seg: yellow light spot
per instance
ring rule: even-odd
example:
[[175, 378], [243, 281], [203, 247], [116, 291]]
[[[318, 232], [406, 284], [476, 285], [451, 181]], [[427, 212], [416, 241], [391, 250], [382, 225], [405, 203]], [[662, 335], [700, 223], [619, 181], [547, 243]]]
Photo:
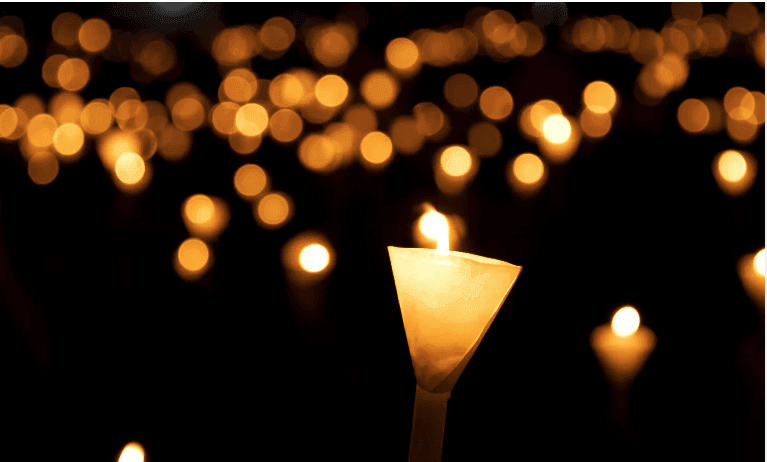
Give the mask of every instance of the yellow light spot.
[[443, 170], [449, 175], [456, 177], [462, 176], [469, 172], [472, 164], [471, 156], [465, 148], [458, 146], [452, 146], [445, 149], [440, 158], [440, 164]]
[[299, 78], [290, 74], [280, 74], [272, 80], [269, 86], [269, 97], [274, 104], [280, 107], [291, 107], [295, 106], [301, 102], [304, 96], [304, 87]]
[[257, 196], [266, 189], [268, 179], [265, 171], [260, 167], [254, 164], [245, 164], [236, 171], [234, 178], [234, 184], [238, 193], [249, 198], [253, 198]]
[[613, 317], [611, 327], [614, 334], [620, 337], [626, 337], [635, 333], [638, 329], [640, 322], [640, 318], [638, 312], [633, 307], [627, 306], [618, 310]]
[[724, 180], [731, 182], [738, 182], [747, 174], [747, 164], [745, 159], [739, 152], [732, 150], [727, 150], [720, 158], [718, 164], [719, 171]]
[[506, 118], [511, 114], [513, 107], [513, 99], [510, 93], [505, 88], [498, 86], [493, 86], [484, 90], [481, 95], [479, 104], [482, 112], [485, 116], [493, 120], [502, 120]]
[[174, 105], [171, 112], [171, 116], [174, 124], [178, 129], [185, 131], [191, 131], [200, 127], [205, 119], [205, 111], [200, 101], [193, 97], [188, 97], [180, 100]]
[[243, 106], [237, 111], [235, 119], [236, 127], [242, 134], [253, 137], [261, 134], [268, 126], [269, 120], [267, 111], [263, 106], [254, 103], [250, 103]]
[[58, 43], [66, 47], [69, 47], [77, 43], [79, 30], [83, 22], [82, 18], [77, 14], [69, 12], [65, 12], [58, 15], [53, 21], [51, 30], [53, 39]]
[[210, 253], [207, 245], [201, 240], [197, 238], [188, 238], [178, 247], [177, 257], [179, 262], [183, 268], [189, 271], [198, 271], [204, 268], [208, 262]]
[[84, 143], [84, 135], [82, 129], [77, 125], [73, 123], [65, 123], [57, 128], [53, 137], [53, 145], [58, 152], [63, 155], [72, 155], [78, 152], [82, 147]]
[[753, 268], [760, 276], [765, 277], [765, 248], [757, 252], [753, 259]]
[[210, 197], [202, 194], [198, 194], [190, 197], [186, 202], [184, 209], [186, 216], [192, 223], [199, 224], [203, 224], [208, 222], [213, 219], [215, 212], [215, 207], [213, 202]]
[[344, 79], [337, 75], [329, 74], [320, 78], [315, 87], [315, 95], [318, 101], [322, 104], [329, 107], [336, 107], [340, 105], [345, 101], [349, 91], [348, 86], [344, 80]]
[[31, 144], [37, 147], [43, 148], [49, 146], [53, 143], [53, 136], [58, 126], [58, 125], [53, 116], [46, 114], [39, 114], [31, 118], [27, 127], [27, 136]]
[[562, 144], [568, 141], [572, 133], [572, 128], [568, 120], [561, 115], [555, 114], [546, 118], [543, 124], [542, 132], [546, 140], [554, 144]]
[[682, 128], [689, 133], [701, 133], [707, 126], [710, 119], [710, 113], [706, 104], [700, 100], [691, 98], [684, 101], [678, 108], [677, 117], [679, 123]]
[[446, 217], [435, 210], [431, 209], [421, 216], [419, 223], [419, 229], [422, 234], [429, 239], [437, 241], [437, 251], [442, 254], [447, 254], [449, 250], [449, 225]]
[[115, 173], [120, 181], [128, 185], [132, 185], [138, 183], [143, 177], [146, 169], [144, 161], [141, 156], [133, 152], [127, 152], [120, 155], [115, 164]]
[[99, 52], [105, 49], [111, 40], [111, 30], [108, 24], [104, 21], [97, 18], [93, 18], [84, 22], [80, 28], [78, 34], [80, 45], [83, 50], [93, 53]]
[[523, 183], [528, 184], [533, 184], [538, 182], [543, 177], [544, 171], [544, 165], [541, 159], [536, 155], [529, 153], [525, 153], [518, 156], [514, 161], [512, 167], [514, 176]]
[[464, 108], [468, 107], [474, 103], [478, 96], [478, 86], [475, 80], [470, 76], [466, 74], [455, 74], [447, 79], [444, 85], [444, 95], [450, 104], [457, 108]]
[[374, 70], [365, 75], [362, 80], [360, 86], [360, 92], [367, 103], [371, 106], [377, 109], [383, 109], [390, 106], [395, 100], [399, 92], [399, 84], [394, 77], [386, 71], [380, 70]]
[[543, 125], [547, 118], [552, 115], [562, 115], [562, 109], [554, 101], [548, 100], [541, 100], [536, 103], [530, 108], [529, 119], [535, 134], [538, 136], [543, 133]]
[[63, 89], [70, 91], [78, 91], [84, 88], [87, 84], [90, 78], [90, 71], [86, 62], [78, 58], [72, 58], [66, 60], [59, 66], [57, 75], [59, 84]]
[[303, 123], [301, 117], [295, 112], [289, 109], [281, 109], [273, 114], [269, 121], [270, 133], [273, 139], [285, 143], [294, 141], [300, 135], [303, 128]]
[[289, 204], [285, 197], [279, 193], [270, 193], [262, 198], [258, 203], [257, 209], [258, 215], [263, 223], [270, 226], [274, 226], [282, 224], [287, 219], [290, 212]]
[[40, 151], [31, 157], [28, 164], [28, 173], [33, 182], [39, 185], [45, 185], [50, 183], [57, 177], [59, 170], [59, 163], [55, 155], [47, 151]]
[[595, 81], [587, 85], [583, 92], [583, 100], [585, 105], [593, 112], [599, 114], [604, 114], [610, 112], [616, 104], [616, 93], [612, 86], [606, 82], [602, 81]]
[[390, 158], [393, 152], [393, 145], [390, 138], [384, 133], [377, 131], [366, 134], [361, 141], [360, 150], [364, 159], [373, 164], [381, 164]]
[[397, 71], [406, 71], [416, 66], [419, 60], [419, 51], [417, 46], [412, 40], [401, 37], [391, 40], [386, 48], [386, 58], [389, 65]]
[[301, 250], [299, 257], [300, 266], [307, 272], [314, 273], [321, 271], [327, 267], [330, 257], [328, 250], [320, 244], [310, 244]]

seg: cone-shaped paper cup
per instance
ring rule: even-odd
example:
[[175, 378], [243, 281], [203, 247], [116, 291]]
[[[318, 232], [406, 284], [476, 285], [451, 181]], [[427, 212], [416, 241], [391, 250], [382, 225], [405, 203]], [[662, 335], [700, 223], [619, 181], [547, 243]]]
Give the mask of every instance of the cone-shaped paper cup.
[[607, 378], [613, 386], [619, 389], [625, 389], [629, 387], [655, 347], [657, 342], [655, 334], [648, 328], [641, 325], [635, 333], [627, 337], [619, 337], [612, 332], [611, 326], [606, 324], [593, 329], [591, 337], [591, 344]]
[[484, 336], [510, 291], [522, 268], [505, 262], [452, 250], [448, 255], [440, 255], [433, 249], [401, 248], [388, 246], [396, 288], [414, 369], [418, 385], [425, 390], [434, 393], [450, 392]]

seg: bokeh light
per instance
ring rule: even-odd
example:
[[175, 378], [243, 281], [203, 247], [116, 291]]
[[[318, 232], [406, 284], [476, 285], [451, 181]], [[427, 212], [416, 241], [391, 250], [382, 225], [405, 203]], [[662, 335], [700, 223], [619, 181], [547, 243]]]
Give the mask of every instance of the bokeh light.
[[681, 127], [688, 133], [693, 134], [700, 133], [709, 125], [710, 115], [708, 108], [700, 99], [691, 98], [682, 102], [679, 107], [677, 113], [677, 119]]
[[289, 109], [281, 109], [273, 114], [269, 121], [269, 131], [272, 138], [280, 142], [286, 143], [291, 142], [298, 138], [302, 131], [303, 127], [303, 123], [301, 117], [295, 112]]
[[633, 307], [627, 306], [618, 310], [613, 317], [611, 324], [611, 328], [614, 334], [620, 337], [626, 337], [635, 333], [639, 327], [640, 319], [638, 312]]
[[71, 123], [65, 123], [56, 129], [53, 136], [53, 145], [57, 152], [63, 155], [70, 156], [77, 153], [83, 146], [84, 142], [84, 134], [82, 130], [77, 124]]
[[402, 37], [391, 40], [386, 48], [385, 52], [387, 63], [393, 71], [406, 75], [411, 73], [418, 68], [420, 61], [420, 56], [418, 47], [412, 40]]
[[182, 267], [188, 271], [197, 272], [203, 270], [209, 262], [210, 251], [207, 245], [201, 240], [197, 238], [188, 238], [180, 245], [177, 251], [177, 258]]
[[484, 90], [481, 95], [479, 104], [482, 112], [485, 116], [493, 120], [500, 121], [505, 119], [511, 114], [513, 107], [513, 99], [510, 93], [505, 88], [498, 86], [493, 86]]
[[291, 202], [286, 194], [279, 192], [273, 192], [264, 196], [254, 204], [254, 215], [258, 223], [263, 227], [267, 229], [274, 229], [283, 226], [290, 218], [293, 212], [293, 208]]
[[260, 194], [268, 189], [268, 177], [265, 171], [260, 166], [253, 164], [245, 164], [236, 171], [234, 177], [234, 185], [236, 190], [241, 197], [246, 200], [252, 200], [258, 197]]
[[587, 85], [583, 92], [583, 102], [589, 110], [597, 114], [605, 114], [610, 112], [615, 107], [616, 101], [616, 93], [612, 86], [606, 82], [602, 81], [594, 81]]
[[52, 182], [57, 176], [59, 172], [59, 163], [55, 155], [45, 150], [40, 150], [29, 159], [27, 168], [29, 176], [33, 182], [39, 185], [46, 185]]
[[502, 135], [499, 129], [493, 124], [486, 122], [476, 122], [470, 126], [467, 135], [468, 146], [479, 156], [486, 158], [496, 155], [500, 150], [503, 144]]
[[329, 262], [330, 256], [328, 251], [322, 244], [310, 244], [302, 249], [299, 255], [300, 266], [306, 271], [312, 273], [316, 273], [326, 268]]
[[568, 120], [564, 117], [560, 115], [554, 114], [546, 118], [542, 126], [542, 132], [546, 140], [554, 144], [563, 144], [569, 139], [572, 132], [571, 126]]
[[139, 154], [132, 152], [127, 152], [120, 155], [115, 164], [115, 172], [118, 179], [125, 184], [132, 185], [138, 183], [143, 178], [145, 171], [145, 162]]
[[78, 37], [81, 48], [86, 51], [92, 53], [96, 53], [105, 49], [109, 44], [111, 40], [112, 34], [110, 27], [104, 20], [97, 18], [92, 18], [82, 23], [78, 33]]
[[370, 164], [377, 165], [383, 164], [389, 160], [393, 153], [393, 145], [391, 140], [384, 132], [374, 131], [364, 136], [361, 142], [360, 149], [362, 158]]
[[389, 72], [382, 70], [374, 70], [365, 75], [360, 84], [360, 92], [367, 103], [375, 109], [383, 109], [392, 105], [399, 93], [400, 88], [398, 82]]
[[118, 462], [144, 462], [144, 451], [142, 446], [137, 443], [133, 442], [126, 445], [121, 452], [119, 457]]
[[249, 103], [239, 108], [236, 114], [235, 123], [238, 131], [247, 136], [253, 137], [262, 134], [269, 124], [269, 118], [266, 109], [261, 105], [253, 103]]
[[324, 76], [317, 81], [315, 88], [315, 95], [318, 101], [322, 104], [329, 107], [336, 107], [342, 104], [346, 99], [349, 93], [349, 87], [342, 77], [334, 74], [330, 74]]
[[444, 150], [440, 158], [440, 164], [442, 168], [448, 175], [458, 177], [462, 176], [469, 172], [472, 164], [472, 160], [470, 154], [465, 148], [458, 146], [451, 146]]
[[757, 252], [753, 259], [753, 267], [757, 274], [763, 277], [765, 276], [765, 248]]
[[448, 78], [444, 85], [444, 93], [445, 97], [450, 104], [457, 108], [466, 108], [472, 105], [477, 100], [479, 88], [475, 80], [467, 74], [456, 74]]

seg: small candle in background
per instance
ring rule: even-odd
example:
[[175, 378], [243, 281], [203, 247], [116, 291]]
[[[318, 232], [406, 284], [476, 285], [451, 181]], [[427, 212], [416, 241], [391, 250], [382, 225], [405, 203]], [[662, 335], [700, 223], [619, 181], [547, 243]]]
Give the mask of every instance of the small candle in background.
[[135, 442], [131, 442], [124, 447], [119, 457], [118, 462], [144, 462], [144, 452], [143, 447], [139, 444]]
[[620, 389], [628, 388], [631, 384], [656, 344], [656, 335], [648, 328], [640, 325], [640, 316], [634, 307], [626, 306], [616, 312], [610, 325], [605, 324], [594, 329], [591, 336], [591, 345], [608, 379], [613, 387]]
[[740, 258], [738, 265], [738, 274], [742, 284], [746, 292], [753, 302], [763, 310], [765, 306], [765, 249], [761, 249], [759, 252], [747, 254]]

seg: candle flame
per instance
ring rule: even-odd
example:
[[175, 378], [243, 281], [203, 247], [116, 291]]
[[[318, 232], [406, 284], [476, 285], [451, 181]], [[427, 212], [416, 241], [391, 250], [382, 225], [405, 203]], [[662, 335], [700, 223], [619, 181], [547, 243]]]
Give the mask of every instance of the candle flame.
[[762, 249], [754, 256], [753, 263], [754, 270], [761, 276], [764, 277], [765, 275], [765, 249]]
[[126, 445], [122, 451], [118, 462], [144, 462], [144, 451], [141, 445], [137, 443], [133, 442]]
[[427, 212], [421, 218], [419, 224], [419, 228], [422, 234], [429, 238], [437, 240], [437, 252], [441, 255], [447, 255], [449, 252], [449, 225], [446, 217], [442, 214], [433, 209], [430, 205], [426, 204]]
[[637, 310], [630, 306], [626, 306], [618, 310], [613, 317], [611, 327], [613, 332], [620, 337], [628, 337], [636, 332], [640, 323], [640, 318]]

